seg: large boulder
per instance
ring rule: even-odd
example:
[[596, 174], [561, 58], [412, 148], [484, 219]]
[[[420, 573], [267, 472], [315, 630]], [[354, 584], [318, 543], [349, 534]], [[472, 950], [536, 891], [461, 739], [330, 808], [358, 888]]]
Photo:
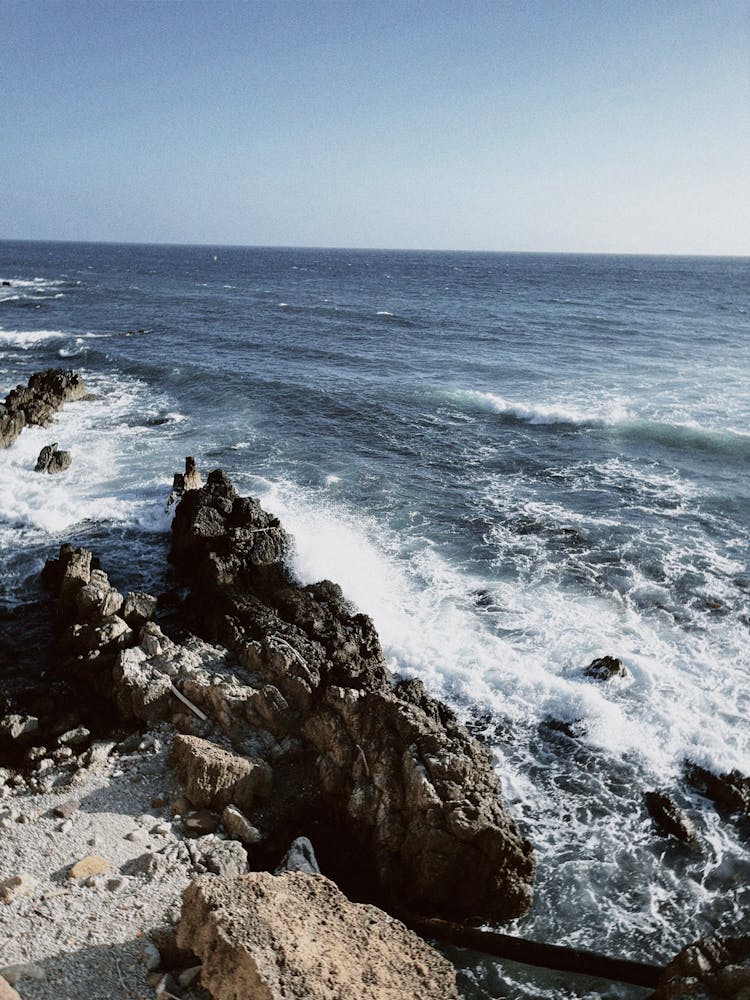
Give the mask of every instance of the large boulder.
[[206, 740], [197, 737], [178, 735], [175, 739], [173, 747], [173, 762], [177, 776], [190, 800], [198, 807], [221, 810], [233, 803], [246, 814], [258, 798], [268, 798], [271, 788], [271, 770], [266, 762], [259, 760], [250, 760], [228, 751]]
[[285, 834], [312, 815], [319, 817], [316, 844], [325, 826], [331, 842], [349, 843], [371, 867], [378, 890], [414, 908], [443, 915], [505, 920], [524, 914], [530, 905], [535, 867], [532, 849], [500, 802], [500, 785], [490, 753], [474, 740], [445, 705], [430, 697], [418, 681], [393, 684], [372, 621], [349, 606], [339, 587], [329, 581], [302, 587], [292, 578], [285, 562], [290, 540], [279, 523], [253, 499], [239, 496], [222, 471], [212, 471], [204, 488], [185, 492], [174, 517], [172, 559], [191, 589], [188, 617], [207, 637], [234, 649], [251, 685], [234, 703], [255, 730], [262, 728], [272, 738], [273, 768], [285, 777], [274, 784], [283, 791], [266, 810], [257, 810], [248, 818], [263, 829], [275, 828]]
[[449, 962], [413, 933], [375, 907], [350, 902], [332, 882], [322, 876], [288, 873], [276, 876], [261, 872], [229, 880], [204, 875], [193, 881], [185, 892], [176, 943], [203, 959], [201, 982], [216, 1000], [328, 1000], [353, 996], [366, 1000], [458, 1000], [455, 973]]

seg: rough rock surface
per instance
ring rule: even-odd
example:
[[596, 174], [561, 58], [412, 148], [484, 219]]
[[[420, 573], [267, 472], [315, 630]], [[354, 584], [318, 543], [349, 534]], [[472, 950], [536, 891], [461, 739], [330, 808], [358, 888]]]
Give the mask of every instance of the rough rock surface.
[[182, 948], [189, 948], [203, 959], [202, 982], [216, 1000], [348, 1000], [352, 997], [370, 1000], [458, 1000], [454, 969], [447, 961], [413, 933], [375, 907], [352, 903], [325, 877], [291, 873], [275, 876], [261, 872], [232, 880], [201, 877], [193, 882], [184, 895], [177, 941]]
[[[192, 589], [184, 621], [204, 634], [174, 642], [150, 619], [141, 624], [133, 614], [153, 608], [145, 594], [124, 602], [88, 550], [66, 546], [44, 567], [44, 580], [57, 595], [65, 670], [110, 696], [123, 719], [155, 724], [169, 721], [186, 735], [177, 742], [174, 761], [194, 805], [238, 809], [249, 824], [255, 867], [274, 866], [301, 829], [313, 836], [322, 870], [372, 898], [390, 898], [419, 911], [447, 916], [507, 920], [524, 913], [530, 905], [535, 866], [533, 852], [503, 808], [491, 754], [471, 737], [445, 705], [429, 697], [420, 681], [392, 682], [371, 619], [352, 610], [337, 586], [327, 580], [304, 588], [293, 580], [284, 561], [289, 541], [279, 522], [251, 499], [238, 496], [223, 474], [212, 472], [205, 487], [184, 492], [173, 523], [173, 559]], [[243, 761], [243, 777], [231, 770]]]
[[686, 769], [686, 776], [689, 783], [698, 791], [712, 800], [718, 809], [733, 813], [741, 813], [750, 814], [750, 778], [735, 770], [717, 775], [710, 771], [695, 764], [689, 764]]
[[225, 750], [206, 740], [195, 737], [179, 735], [174, 741], [173, 760], [177, 777], [190, 800], [196, 805], [203, 808], [223, 809], [235, 802], [243, 812], [248, 812], [258, 798], [268, 798], [271, 788], [271, 770], [266, 762], [259, 760], [250, 760]]
[[621, 660], [618, 658], [607, 655], [593, 660], [583, 671], [584, 675], [599, 681], [606, 681], [616, 677], [623, 677], [627, 676], [627, 672]]
[[647, 809], [660, 833], [665, 836], [671, 836], [682, 842], [697, 847], [698, 839], [696, 828], [692, 822], [669, 796], [655, 791], [650, 791], [645, 794], [644, 798]]
[[54, 474], [62, 472], [68, 469], [72, 462], [72, 457], [69, 451], [59, 451], [56, 443], [46, 446], [42, 448], [38, 457], [35, 468], [35, 472]]
[[250, 498], [240, 497], [220, 469], [210, 473], [205, 488], [185, 492], [174, 518], [172, 559], [192, 590], [188, 614], [208, 638], [232, 648], [245, 670], [246, 684], [235, 696], [235, 713], [249, 722], [257, 742], [266, 732], [267, 758], [287, 795], [286, 803], [274, 794], [273, 815], [260, 811], [248, 817], [261, 828], [269, 825], [288, 829], [311, 814], [323, 814], [335, 838], [353, 844], [373, 864], [380, 890], [422, 910], [458, 916], [478, 915], [491, 919], [509, 919], [528, 910], [535, 867], [532, 850], [500, 803], [500, 788], [491, 755], [469, 736], [446, 706], [428, 696], [418, 680], [393, 684], [371, 619], [353, 610], [330, 580], [302, 587], [292, 579], [284, 560], [290, 541], [278, 521]]
[[0, 447], [9, 447], [18, 436], [26, 425], [50, 426], [55, 414], [65, 402], [85, 399], [89, 395], [82, 378], [72, 371], [59, 369], [49, 369], [45, 371], [34, 373], [29, 380], [27, 386], [19, 385], [8, 394], [4, 402], [0, 406]]
[[718, 935], [694, 943], [683, 949], [667, 967], [656, 991], [648, 1000], [732, 1000], [748, 1000], [750, 996], [750, 936], [736, 937], [723, 937]]

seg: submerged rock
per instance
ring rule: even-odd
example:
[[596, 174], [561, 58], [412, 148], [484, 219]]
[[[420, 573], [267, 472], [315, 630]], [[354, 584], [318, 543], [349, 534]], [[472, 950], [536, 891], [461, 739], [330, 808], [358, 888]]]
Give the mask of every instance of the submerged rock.
[[458, 1000], [455, 973], [450, 963], [419, 937], [375, 907], [350, 902], [326, 877], [291, 873], [275, 876], [263, 872], [229, 880], [202, 876], [192, 882], [184, 896], [176, 943], [203, 959], [201, 982], [216, 1000], [329, 1000], [333, 997], [356, 997], [362, 1000], [387, 1000], [391, 998], [429, 998], [433, 1000]]
[[645, 792], [644, 798], [647, 809], [660, 833], [665, 836], [671, 836], [682, 842], [695, 847], [698, 843], [697, 832], [693, 823], [669, 796], [655, 791]]

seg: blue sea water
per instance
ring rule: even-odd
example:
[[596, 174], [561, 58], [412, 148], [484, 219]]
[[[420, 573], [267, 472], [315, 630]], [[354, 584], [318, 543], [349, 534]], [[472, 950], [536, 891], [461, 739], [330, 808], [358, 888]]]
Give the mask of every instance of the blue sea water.
[[[40, 566], [64, 539], [90, 544], [120, 586], [164, 587], [169, 521], [163, 509], [173, 473], [191, 453], [205, 473], [218, 465], [280, 517], [295, 536], [294, 569], [304, 582], [330, 576], [374, 620], [394, 672], [419, 677], [492, 744], [509, 808], [537, 848], [540, 868], [534, 910], [510, 930], [532, 937], [649, 961], [663, 962], [692, 938], [717, 930], [749, 929], [750, 853], [745, 833], [686, 786], [681, 773], [687, 758], [718, 771], [750, 769], [750, 568], [750, 286], [747, 260], [31, 243], [0, 242], [0, 332], [0, 388], [5, 392], [40, 368], [65, 365], [81, 372], [98, 399], [66, 406], [53, 430], [29, 429], [0, 458], [0, 605], [33, 600]], [[464, 954], [462, 986], [473, 997], [643, 996], [642, 991], [541, 974]], [[672, 793], [698, 825], [703, 849], [692, 855], [656, 836], [641, 798], [654, 787]], [[61, 478], [32, 472], [38, 450], [53, 439], [73, 453], [73, 467]], [[604, 653], [622, 657], [628, 676], [602, 685], [584, 676], [585, 665]]]

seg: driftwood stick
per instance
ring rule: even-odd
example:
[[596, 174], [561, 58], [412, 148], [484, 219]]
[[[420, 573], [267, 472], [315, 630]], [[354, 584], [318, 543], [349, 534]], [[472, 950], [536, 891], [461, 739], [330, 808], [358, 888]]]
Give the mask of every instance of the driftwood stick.
[[184, 695], [179, 691], [172, 682], [170, 685], [171, 692], [202, 721], [207, 721], [207, 715], [201, 710]]
[[594, 952], [522, 939], [514, 936], [480, 929], [439, 919], [426, 918], [409, 912], [400, 912], [396, 915], [409, 927], [422, 936], [455, 946], [467, 948], [528, 965], [586, 975], [655, 989], [664, 967], [628, 960], [611, 958]]

